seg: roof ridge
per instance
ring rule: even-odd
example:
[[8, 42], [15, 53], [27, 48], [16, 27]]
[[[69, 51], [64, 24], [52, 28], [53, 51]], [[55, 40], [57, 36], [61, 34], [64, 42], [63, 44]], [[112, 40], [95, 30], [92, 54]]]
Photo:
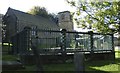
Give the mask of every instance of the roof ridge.
[[40, 18], [39, 17], [47, 20], [51, 20], [44, 17], [37, 15], [33, 15], [26, 12], [25, 12], [18, 10], [14, 9], [9, 7], [9, 9], [11, 9], [16, 16], [18, 16], [14, 13], [17, 12], [19, 12], [25, 14], [36, 17]]
[[[38, 15], [34, 15], [18, 10], [9, 7], [9, 9], [17, 17], [18, 21], [20, 21], [21, 22], [22, 21], [23, 22], [23, 25], [25, 23], [29, 24], [29, 25], [37, 25], [38, 27], [40, 27], [41, 29], [43, 28], [46, 28], [47, 29], [47, 28], [52, 28], [55, 27], [54, 29], [56, 29], [56, 28], [60, 28], [56, 25], [56, 23], [53, 21], [51, 20], [41, 16], [38, 16]], [[55, 25], [53, 25], [54, 23]], [[43, 27], [41, 28], [41, 27]]]
[[15, 11], [18, 12], [30, 15], [35, 16], [26, 12], [24, 12], [20, 10], [14, 9], [10, 7], [9, 8], [9, 9], [15, 12]]

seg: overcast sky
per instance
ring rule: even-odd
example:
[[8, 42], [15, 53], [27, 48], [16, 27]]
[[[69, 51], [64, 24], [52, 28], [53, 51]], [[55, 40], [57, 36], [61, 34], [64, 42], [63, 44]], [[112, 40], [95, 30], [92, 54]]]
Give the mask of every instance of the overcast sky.
[[0, 0], [0, 13], [5, 14], [8, 8], [8, 7], [12, 7], [11, 8], [26, 12], [27, 11], [28, 11], [34, 6], [39, 6], [44, 7], [49, 11], [47, 12], [53, 13], [57, 13], [63, 11], [70, 10], [68, 11], [73, 11], [74, 9], [68, 5], [66, 1], [64, 0]]

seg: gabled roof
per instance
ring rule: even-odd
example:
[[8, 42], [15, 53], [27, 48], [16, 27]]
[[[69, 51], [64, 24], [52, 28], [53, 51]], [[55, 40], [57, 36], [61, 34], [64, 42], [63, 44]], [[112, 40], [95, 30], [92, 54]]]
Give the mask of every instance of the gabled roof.
[[7, 10], [10, 11], [8, 10], [12, 11], [17, 18], [18, 22], [25, 23], [28, 25], [34, 25], [38, 26], [39, 29], [48, 29], [55, 30], [59, 30], [59, 26], [54, 22], [51, 20], [50, 19], [39, 16], [29, 14], [21, 11], [10, 8]]

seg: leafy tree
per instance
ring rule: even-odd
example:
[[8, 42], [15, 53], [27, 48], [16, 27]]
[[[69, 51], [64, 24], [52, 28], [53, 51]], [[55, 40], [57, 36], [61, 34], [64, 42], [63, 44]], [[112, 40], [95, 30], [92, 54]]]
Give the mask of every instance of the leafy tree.
[[82, 0], [77, 1], [75, 0], [69, 1], [71, 0], [66, 0], [70, 5], [76, 8], [76, 11], [74, 12], [73, 13], [75, 17], [76, 15], [75, 20], [80, 28], [85, 28], [95, 30], [99, 32], [105, 33], [109, 33], [113, 32], [109, 26], [111, 25], [115, 28], [114, 32], [119, 32], [120, 30], [120, 1], [113, 1], [111, 2], [107, 1], [101, 2], [97, 1], [95, 2], [96, 1], [92, 2], [94, 1], [89, 2], [91, 1], [82, 2]]
[[31, 9], [29, 10], [31, 11], [28, 11], [29, 14], [41, 16], [46, 18], [50, 19], [56, 23], [57, 23], [58, 18], [57, 17], [56, 15], [52, 13], [51, 15], [49, 12], [45, 9], [47, 8], [36, 6], [35, 6]]
[[35, 6], [31, 9], [29, 9], [31, 10], [27, 12], [34, 15], [44, 16], [42, 17], [48, 17], [48, 13], [46, 9], [47, 8], [36, 6]]

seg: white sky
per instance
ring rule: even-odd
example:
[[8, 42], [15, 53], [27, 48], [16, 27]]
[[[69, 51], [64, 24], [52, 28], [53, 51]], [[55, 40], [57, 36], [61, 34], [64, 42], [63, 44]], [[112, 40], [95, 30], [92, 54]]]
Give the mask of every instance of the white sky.
[[73, 11], [74, 9], [68, 5], [66, 1], [64, 0], [0, 0], [0, 12], [1, 14], [5, 14], [8, 8], [8, 7], [12, 7], [11, 8], [19, 10], [24, 12], [28, 11], [34, 6], [39, 6], [44, 7], [49, 11], [47, 12], [53, 13], [57, 13], [63, 11], [70, 10], [68, 11]]

